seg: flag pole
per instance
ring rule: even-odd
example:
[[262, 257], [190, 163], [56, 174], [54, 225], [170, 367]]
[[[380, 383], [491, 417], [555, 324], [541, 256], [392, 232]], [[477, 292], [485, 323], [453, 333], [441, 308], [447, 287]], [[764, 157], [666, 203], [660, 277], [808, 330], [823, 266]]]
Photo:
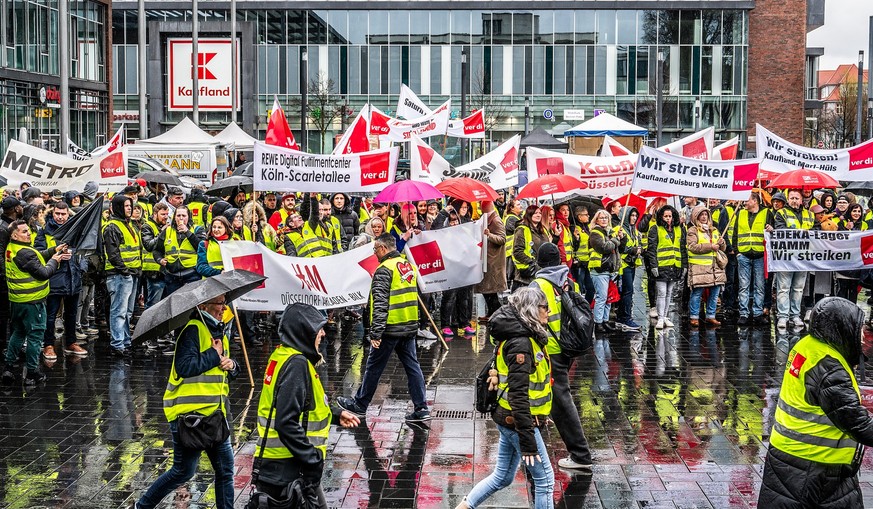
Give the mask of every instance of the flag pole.
[[240, 321], [240, 317], [239, 313], [237, 309], [236, 303], [232, 303], [233, 311], [242, 349], [247, 370], [249, 378], [250, 384], [253, 388], [255, 386], [252, 373], [246, 346], [242, 329]]
[[419, 293], [417, 297], [421, 308], [423, 310], [429, 321], [429, 322], [436, 332], [437, 336], [440, 341], [442, 346], [447, 350], [449, 349], [447, 344], [440, 330], [436, 325], [431, 314], [429, 312], [421, 297]]

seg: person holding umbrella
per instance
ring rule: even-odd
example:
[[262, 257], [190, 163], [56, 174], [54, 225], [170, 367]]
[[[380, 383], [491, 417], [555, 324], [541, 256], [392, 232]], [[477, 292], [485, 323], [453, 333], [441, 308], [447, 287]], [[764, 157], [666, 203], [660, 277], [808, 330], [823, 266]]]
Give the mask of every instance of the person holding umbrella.
[[[229, 344], [222, 319], [228, 299], [226, 294], [213, 295], [207, 292], [195, 292], [193, 288], [186, 292], [180, 292], [179, 296], [188, 299], [195, 295], [208, 298], [187, 313], [187, 321], [178, 336], [169, 379], [163, 398], [164, 413], [169, 423], [173, 439], [173, 466], [157, 479], [135, 504], [135, 509], [153, 509], [168, 495], [195, 475], [202, 452], [206, 452], [215, 472], [215, 489], [216, 507], [220, 509], [233, 509], [234, 490], [233, 486], [234, 460], [227, 419], [228, 411], [228, 380], [236, 378], [240, 371], [237, 363], [229, 357]], [[187, 442], [187, 433], [197, 433], [190, 428], [195, 428], [203, 432], [211, 428], [211, 443], [198, 446]], [[153, 324], [152, 317], [171, 308], [169, 301], [172, 296], [144, 313], [140, 323]]]

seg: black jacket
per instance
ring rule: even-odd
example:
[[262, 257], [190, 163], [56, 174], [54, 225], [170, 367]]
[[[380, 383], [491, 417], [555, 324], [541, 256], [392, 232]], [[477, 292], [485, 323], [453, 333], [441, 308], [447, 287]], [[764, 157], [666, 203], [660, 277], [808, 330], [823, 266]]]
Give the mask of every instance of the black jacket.
[[[5, 215], [0, 215], [0, 252], [4, 253], [11, 239], [9, 228], [11, 224], [15, 219]], [[0, 282], [5, 281], [5, 256], [0, 256]], [[3, 292], [7, 291], [7, 287], [5, 283], [0, 285]]]
[[[83, 274], [87, 268], [87, 261], [82, 257], [75, 254], [70, 260], [60, 262], [58, 268], [50, 279], [50, 295], [59, 295], [68, 296], [77, 294], [81, 291]], [[44, 228], [38, 234], [34, 241], [34, 248], [41, 251], [47, 250], [47, 244], [46, 235], [53, 235], [60, 226], [54, 221], [53, 217], [49, 217]]]
[[[128, 267], [123, 261], [121, 256], [120, 247], [124, 241], [123, 235], [116, 224], [108, 223], [103, 232], [103, 239], [106, 257], [112, 268], [105, 271], [106, 275], [126, 275], [139, 276], [141, 270]], [[136, 229], [125, 216], [124, 209], [124, 203], [129, 200], [133, 206], [132, 200], [128, 197], [124, 195], [116, 195], [111, 199], [110, 209], [111, 219], [115, 219], [120, 221], [128, 226], [134, 234], [138, 236]]]
[[[331, 200], [332, 216], [337, 218], [341, 226], [341, 242], [343, 251], [348, 250], [351, 239], [356, 235], [360, 227], [360, 220], [358, 214], [353, 209], [349, 196], [344, 193], [337, 193], [331, 196]], [[344, 205], [341, 209], [337, 209], [333, 204], [334, 197], [338, 194], [344, 196], [345, 200]]]
[[[189, 219], [187, 232], [183, 233], [179, 232], [173, 225], [161, 231], [155, 241], [153, 246], [152, 255], [156, 262], [165, 257], [165, 241], [167, 235], [176, 235], [177, 241], [180, 245], [186, 238], [196, 252], [200, 244], [206, 237], [204, 228], [194, 227]], [[184, 268], [181, 263], [180, 259], [177, 258], [174, 262], [169, 262], [161, 271], [178, 276], [184, 276], [196, 271], [196, 267]]]
[[[857, 472], [850, 466], [828, 465], [806, 461], [771, 447], [766, 458], [758, 504], [761, 508], [802, 507], [863, 507], [862, 495], [858, 482]], [[873, 446], [873, 420], [854, 390], [850, 375], [836, 358], [826, 357], [806, 373], [805, 394], [808, 402], [821, 408], [834, 425], [864, 446]], [[812, 312], [810, 319], [810, 335], [832, 346], [842, 355], [849, 366], [857, 366], [861, 353], [860, 339], [865, 316], [857, 306], [844, 299], [829, 297], [818, 302]]]
[[[38, 281], [48, 281], [58, 268], [58, 262], [51, 258], [55, 252], [55, 248], [51, 248], [40, 253], [47, 261], [44, 266], [37, 256], [32, 250], [26, 249], [19, 250], [13, 260], [20, 270], [25, 272]], [[30, 243], [21, 243], [11, 238], [10, 244], [16, 244], [29, 247]], [[29, 302], [41, 302], [45, 299], [41, 299]]]
[[[610, 236], [610, 232], [606, 232], [603, 228], [596, 226], [591, 229], [589, 236], [589, 246], [591, 250], [596, 252], [602, 256], [601, 269], [592, 269], [593, 271], [601, 273], [614, 273], [619, 271], [620, 267], [620, 253], [626, 249], [627, 239], [627, 235], [621, 239]], [[594, 230], [598, 231], [602, 234], [595, 234]]]
[[[530, 374], [536, 370], [530, 341], [533, 337], [544, 350], [547, 341], [546, 337], [541, 337], [521, 320], [514, 308], [506, 304], [495, 312], [489, 321], [489, 334], [498, 344], [503, 343], [501, 353], [509, 371], [507, 380], [508, 386], [508, 398], [511, 411], [499, 406], [492, 414], [492, 418], [499, 424], [505, 427], [514, 427], [519, 436], [522, 454], [537, 454], [537, 445], [534, 433], [535, 422], [530, 412], [529, 386]], [[508, 425], [507, 417], [511, 417], [512, 425]]]
[[[657, 211], [656, 226], [649, 229], [648, 234], [648, 242], [647, 249], [645, 253], [647, 263], [650, 268], [658, 268], [659, 273], [656, 279], [662, 281], [677, 281], [681, 279], [682, 269], [687, 268], [687, 258], [686, 237], [685, 228], [678, 224], [678, 211], [672, 206], [666, 205]], [[663, 219], [664, 212], [668, 210], [672, 211], [673, 223], [673, 235], [680, 236], [681, 267], [658, 267], [657, 254], [659, 239], [659, 231], [668, 227]]]
[[[418, 331], [418, 320], [397, 324], [387, 325], [389, 295], [393, 276], [392, 270], [380, 266], [374, 273], [371, 286], [372, 306], [372, 320], [370, 326], [370, 338], [375, 339], [414, 339]], [[402, 256], [395, 250], [379, 262]]]
[[[283, 345], [289, 346], [303, 354], [292, 356], [275, 376], [276, 382], [273, 395], [275, 407], [270, 428], [276, 430], [283, 445], [291, 451], [293, 457], [288, 459], [262, 459], [260, 466], [259, 480], [276, 485], [284, 485], [293, 481], [297, 472], [301, 473], [309, 484], [317, 484], [321, 478], [324, 462], [321, 452], [310, 443], [300, 422], [301, 413], [315, 409], [312, 395], [309, 364], [317, 364], [322, 356], [315, 350], [314, 343], [317, 332], [326, 324], [326, 318], [314, 307], [302, 304], [294, 304], [286, 309], [279, 326], [279, 337]], [[342, 410], [332, 406], [333, 417], [337, 419]], [[260, 451], [260, 438], [254, 453], [256, 462]]]

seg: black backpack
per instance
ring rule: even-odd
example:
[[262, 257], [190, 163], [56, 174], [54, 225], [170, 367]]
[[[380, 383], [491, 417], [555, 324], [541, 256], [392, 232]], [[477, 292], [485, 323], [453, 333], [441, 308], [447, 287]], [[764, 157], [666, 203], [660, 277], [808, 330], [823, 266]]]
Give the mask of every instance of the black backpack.
[[583, 295], [573, 290], [565, 290], [558, 286], [553, 285], [560, 297], [561, 307], [561, 321], [560, 336], [556, 339], [563, 353], [571, 357], [579, 356], [592, 347], [594, 335], [594, 324], [593, 315], [590, 305]]

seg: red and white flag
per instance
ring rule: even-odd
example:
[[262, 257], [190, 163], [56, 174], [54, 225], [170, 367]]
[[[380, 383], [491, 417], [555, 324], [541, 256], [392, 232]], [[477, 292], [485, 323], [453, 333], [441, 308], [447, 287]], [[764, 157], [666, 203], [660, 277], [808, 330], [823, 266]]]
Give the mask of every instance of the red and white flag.
[[370, 150], [368, 134], [369, 130], [369, 104], [365, 104], [360, 110], [352, 123], [334, 148], [332, 154], [336, 155], [366, 152]]
[[410, 158], [410, 180], [427, 182], [435, 185], [443, 180], [442, 175], [451, 171], [451, 165], [439, 153], [420, 138], [413, 134], [410, 139], [411, 143]]
[[667, 145], [657, 148], [660, 150], [687, 158], [706, 160], [711, 159], [714, 145], [714, 127], [708, 128], [680, 139]]
[[484, 139], [485, 133], [484, 108], [475, 111], [466, 118], [460, 119], [450, 120], [447, 132], [447, 136], [459, 138], [476, 139]]
[[125, 142], [125, 127], [123, 123], [105, 145], [96, 148], [90, 153], [90, 157], [94, 158], [97, 157], [101, 157], [117, 150], [123, 146]]
[[717, 146], [713, 150], [713, 160], [733, 160], [737, 159], [738, 153], [738, 144], [739, 138], [735, 137]]
[[410, 238], [404, 250], [408, 260], [416, 266], [418, 274], [418, 286], [424, 294], [464, 287], [478, 283], [483, 279], [482, 251], [483, 245], [484, 217], [477, 221], [438, 230], [424, 231]]
[[445, 135], [448, 128], [451, 104], [450, 100], [444, 103], [430, 114], [414, 120], [403, 120], [390, 117], [374, 107], [371, 107], [370, 125], [369, 133], [375, 135], [386, 141], [403, 142], [410, 141], [412, 133], [423, 138], [439, 135]]
[[631, 151], [625, 147], [616, 140], [608, 135], [605, 135], [600, 155], [602, 157], [607, 157], [626, 156], [631, 154]]
[[284, 111], [280, 105], [277, 97], [274, 95], [274, 103], [271, 111], [265, 138], [265, 144], [296, 150], [301, 150], [296, 142], [287, 121]]
[[423, 101], [405, 84], [401, 84], [401, 88], [398, 100], [396, 111], [397, 117], [407, 120], [412, 120], [432, 114], [432, 110], [425, 105]]

